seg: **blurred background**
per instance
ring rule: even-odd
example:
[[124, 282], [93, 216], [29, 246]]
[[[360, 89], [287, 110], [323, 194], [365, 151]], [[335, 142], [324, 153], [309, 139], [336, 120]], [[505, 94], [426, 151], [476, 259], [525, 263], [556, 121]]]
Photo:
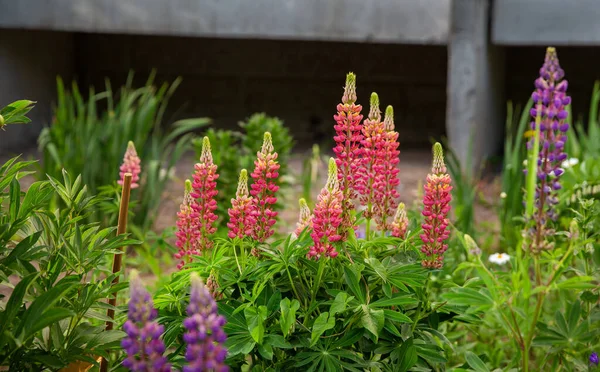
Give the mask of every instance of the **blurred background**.
[[154, 68], [159, 82], [183, 78], [169, 105], [170, 121], [188, 117], [207, 116], [219, 127], [232, 127], [255, 112], [264, 112], [282, 119], [301, 148], [330, 138], [336, 103], [340, 100], [345, 74], [351, 70], [357, 74], [359, 103], [367, 107], [370, 91], [378, 91], [383, 105], [394, 105], [402, 149], [429, 147], [431, 138], [447, 135], [462, 157], [471, 130], [478, 139], [474, 156], [501, 155], [506, 101], [526, 104], [548, 45], [556, 46], [573, 98], [573, 111], [586, 116], [593, 84], [600, 77], [599, 60], [600, 26], [596, 21], [600, 11], [596, 0], [578, 0], [566, 6], [564, 1], [544, 0], [185, 0], [0, 0], [0, 103], [6, 104], [21, 96], [37, 102], [32, 125], [17, 127], [0, 137], [1, 152], [19, 151], [25, 146], [34, 146], [41, 127], [51, 124], [52, 104], [56, 102], [56, 76], [61, 76], [67, 86], [75, 79], [85, 94], [89, 85], [104, 89], [104, 78], [109, 78], [113, 87], [124, 85], [130, 71], [135, 71], [134, 85], [143, 85]]

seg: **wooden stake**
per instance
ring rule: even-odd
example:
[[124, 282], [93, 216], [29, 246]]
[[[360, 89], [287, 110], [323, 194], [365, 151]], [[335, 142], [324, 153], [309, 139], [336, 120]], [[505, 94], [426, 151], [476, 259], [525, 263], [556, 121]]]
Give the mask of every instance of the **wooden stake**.
[[[128, 213], [128, 209], [130, 197], [132, 177], [132, 173], [126, 173], [125, 172], [120, 205], [117, 232], [117, 236], [124, 234], [126, 231]], [[113, 268], [112, 270], [113, 274], [120, 272], [122, 267], [122, 254], [115, 254], [113, 258]], [[107, 315], [111, 320], [107, 321], [106, 328], [107, 331], [113, 329], [114, 311], [112, 308], [107, 310]], [[108, 361], [103, 357], [101, 364], [100, 372], [108, 372]], [[109, 305], [116, 307], [116, 293], [113, 296], [109, 298]], [[119, 282], [119, 276], [117, 275], [113, 281], [113, 286]]]

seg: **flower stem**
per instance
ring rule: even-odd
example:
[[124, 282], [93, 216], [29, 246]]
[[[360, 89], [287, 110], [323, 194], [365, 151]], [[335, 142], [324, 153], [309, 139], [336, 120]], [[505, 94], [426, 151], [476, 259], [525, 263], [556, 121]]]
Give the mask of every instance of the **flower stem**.
[[316, 298], [316, 295], [319, 289], [321, 282], [321, 281], [325, 266], [325, 262], [326, 258], [322, 257], [320, 260], [317, 275], [316, 281], [314, 282], [311, 301], [311, 305], [313, 304]]
[[236, 262], [237, 265], [240, 273], [240, 277], [242, 275], [242, 271], [238, 258], [237, 252], [237, 248], [235, 244], [236, 243], [232, 243], [232, 246]]

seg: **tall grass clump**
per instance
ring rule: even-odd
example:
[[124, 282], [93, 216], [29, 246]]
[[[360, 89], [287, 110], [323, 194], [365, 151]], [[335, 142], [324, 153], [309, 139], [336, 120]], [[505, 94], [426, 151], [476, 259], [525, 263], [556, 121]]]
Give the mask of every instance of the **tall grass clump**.
[[[118, 196], [117, 185], [119, 166], [130, 141], [134, 144], [141, 160], [142, 176], [132, 202], [133, 215], [132, 226], [141, 236], [152, 227], [165, 188], [176, 163], [190, 146], [194, 136], [193, 131], [208, 124], [210, 120], [203, 118], [182, 120], [173, 124], [171, 129], [165, 130], [165, 115], [169, 100], [181, 82], [180, 77], [172, 83], [155, 84], [153, 72], [142, 88], [133, 88], [133, 74], [130, 74], [125, 84], [117, 92], [113, 91], [110, 81], [106, 80], [105, 90], [97, 93], [92, 86], [85, 97], [75, 81], [68, 90], [61, 78], [57, 79], [58, 100], [53, 111], [54, 116], [51, 125], [43, 129], [38, 141], [43, 157], [40, 175], [60, 176], [63, 168], [82, 176], [82, 181], [93, 194], [100, 192], [108, 196]], [[114, 222], [118, 205], [113, 203], [91, 212], [91, 220], [101, 221], [105, 223]], [[101, 213], [102, 209], [112, 217], [111, 222]]]

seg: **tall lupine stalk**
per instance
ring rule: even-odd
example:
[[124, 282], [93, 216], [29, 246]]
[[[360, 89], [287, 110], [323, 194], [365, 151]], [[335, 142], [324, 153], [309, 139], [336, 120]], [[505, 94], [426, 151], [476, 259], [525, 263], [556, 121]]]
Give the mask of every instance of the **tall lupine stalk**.
[[179, 250], [175, 255], [176, 259], [181, 260], [176, 267], [180, 270], [186, 263], [184, 257], [187, 257], [187, 262], [191, 262], [192, 256], [200, 254], [199, 248], [200, 240], [199, 213], [193, 209], [194, 200], [191, 195], [192, 189], [192, 184], [190, 180], [186, 180], [183, 200], [180, 206], [180, 210], [177, 214], [178, 219], [176, 223], [177, 229], [176, 236], [177, 238], [176, 245]]
[[362, 131], [363, 139], [361, 140], [362, 150], [362, 157], [356, 170], [355, 188], [359, 196], [359, 201], [364, 208], [363, 215], [366, 220], [366, 238], [369, 239], [370, 235], [370, 227], [371, 221], [374, 215], [374, 208], [383, 201], [379, 197], [384, 195], [375, 189], [375, 185], [383, 186], [383, 175], [381, 171], [383, 167], [384, 155], [383, 151], [384, 145], [384, 124], [381, 120], [381, 112], [379, 106], [379, 99], [377, 93], [372, 93], [370, 101], [370, 109], [368, 118], [364, 120]]
[[183, 339], [187, 345], [185, 357], [188, 364], [182, 368], [184, 372], [210, 371], [222, 372], [229, 371], [229, 367], [224, 363], [227, 354], [227, 350], [223, 345], [227, 338], [223, 328], [226, 322], [225, 318], [218, 314], [217, 305], [210, 293], [209, 290], [195, 272], [191, 274], [191, 283], [190, 302], [187, 308], [188, 317], [184, 320], [183, 324], [186, 330]]
[[259, 242], [265, 242], [274, 232], [273, 225], [275, 224], [278, 213], [272, 209], [277, 201], [275, 194], [279, 188], [277, 184], [280, 166], [277, 161], [278, 155], [274, 150], [271, 134], [267, 131], [264, 135], [264, 139], [261, 151], [257, 152], [257, 159], [255, 162], [255, 168], [251, 175], [254, 181], [251, 187], [250, 193], [253, 197], [254, 206], [253, 215], [256, 220], [253, 231], [253, 238]]
[[234, 199], [231, 199], [232, 207], [228, 209], [228, 214], [231, 220], [226, 224], [229, 230], [228, 234], [229, 238], [242, 238], [253, 235], [252, 234], [256, 219], [253, 215], [254, 206], [252, 199], [249, 195], [248, 186], [248, 175], [246, 169], [242, 169], [240, 173], [236, 194]]
[[336, 134], [334, 138], [336, 145], [333, 150], [336, 156], [336, 164], [338, 169], [339, 187], [343, 195], [342, 214], [342, 222], [340, 226], [340, 234], [346, 238], [350, 228], [356, 228], [355, 223], [355, 218], [353, 214], [354, 206], [353, 200], [356, 196], [357, 171], [360, 166], [362, 153], [361, 142], [363, 138], [361, 122], [363, 118], [361, 105], [356, 104], [356, 75], [348, 72], [342, 102], [337, 107], [337, 113], [334, 117], [336, 124], [334, 127]]
[[342, 237], [339, 232], [339, 228], [342, 222], [342, 216], [343, 210], [342, 205], [344, 196], [339, 186], [338, 171], [335, 160], [332, 157], [329, 162], [327, 183], [320, 193], [313, 213], [312, 224], [313, 230], [311, 234], [314, 244], [310, 249], [307, 255], [310, 258], [320, 259], [325, 256], [333, 258], [337, 257], [338, 253], [332, 243], [342, 240]]
[[126, 151], [124, 155], [123, 162], [120, 169], [118, 184], [122, 186], [124, 181], [124, 175], [127, 173], [131, 173], [132, 177], [131, 189], [139, 188], [139, 184], [141, 169], [141, 160], [138, 155], [134, 143], [131, 141], [129, 141]]
[[199, 163], [195, 164], [195, 172], [193, 176], [193, 180], [191, 196], [195, 199], [192, 208], [198, 215], [198, 228], [200, 232], [199, 237], [198, 249], [202, 252], [213, 247], [214, 243], [210, 237], [216, 231], [216, 227], [212, 224], [218, 219], [214, 212], [218, 206], [215, 197], [218, 193], [216, 186], [216, 181], [219, 176], [217, 173], [217, 166], [213, 162], [209, 137], [204, 137], [203, 142], [202, 151]]
[[375, 219], [379, 230], [384, 232], [390, 230], [392, 227], [388, 219], [393, 216], [398, 202], [399, 195], [397, 189], [400, 182], [398, 175], [399, 171], [398, 167], [400, 151], [398, 149], [399, 145], [398, 138], [399, 134], [395, 131], [392, 106], [387, 106], [385, 114], [383, 139], [381, 147], [382, 158], [382, 162], [376, 166], [376, 171], [379, 176], [374, 186], [377, 194], [377, 198], [378, 202], [375, 206]]
[[147, 372], [151, 371], [162, 372], [167, 372], [171, 371], [171, 367], [164, 356], [165, 346], [160, 338], [165, 328], [156, 321], [157, 315], [157, 311], [154, 307], [151, 295], [144, 287], [143, 283], [135, 270], [131, 272], [130, 285], [130, 298], [129, 303], [128, 320], [123, 324], [123, 329], [127, 336], [122, 340], [121, 345], [126, 352], [127, 356], [122, 365], [134, 372]]
[[433, 147], [433, 164], [431, 173], [427, 175], [426, 183], [424, 187], [424, 192], [423, 202], [424, 208], [422, 212], [424, 219], [422, 226], [424, 232], [420, 236], [423, 243], [421, 251], [426, 256], [422, 261], [422, 266], [427, 268], [440, 269], [443, 265], [443, 254], [447, 250], [448, 246], [445, 242], [449, 235], [448, 224], [449, 226], [448, 214], [450, 210], [451, 192], [452, 188], [451, 181], [444, 162], [442, 145], [435, 143]]
[[[534, 149], [539, 151], [537, 162], [537, 183], [534, 196], [534, 210], [530, 216], [533, 220], [534, 226], [529, 230], [530, 236], [530, 249], [532, 253], [538, 254], [544, 249], [550, 249], [553, 245], [545, 238], [554, 232], [548, 228], [548, 221], [557, 219], [555, 207], [558, 202], [556, 191], [561, 188], [559, 180], [564, 171], [561, 167], [562, 162], [567, 159], [567, 155], [564, 151], [569, 125], [565, 120], [568, 116], [566, 107], [571, 101], [570, 97], [565, 94], [568, 86], [567, 80], [563, 80], [564, 72], [560, 66], [555, 48], [549, 47], [546, 52], [545, 61], [540, 70], [540, 76], [535, 82], [535, 90], [531, 96], [535, 106], [531, 111], [531, 115], [535, 120], [531, 122], [532, 129], [536, 131], [536, 135], [527, 144], [530, 150]], [[539, 139], [535, 137], [539, 134]]]
[[304, 229], [312, 226], [312, 214], [310, 209], [305, 199], [300, 197], [299, 202], [300, 211], [299, 214], [299, 218], [296, 229], [294, 233], [296, 237], [300, 236]]
[[391, 235], [394, 237], [405, 238], [409, 222], [405, 208], [405, 203], [399, 203], [396, 212], [394, 219], [391, 225]]

